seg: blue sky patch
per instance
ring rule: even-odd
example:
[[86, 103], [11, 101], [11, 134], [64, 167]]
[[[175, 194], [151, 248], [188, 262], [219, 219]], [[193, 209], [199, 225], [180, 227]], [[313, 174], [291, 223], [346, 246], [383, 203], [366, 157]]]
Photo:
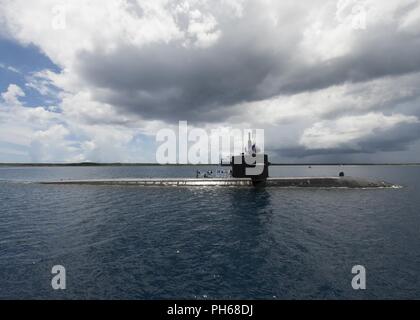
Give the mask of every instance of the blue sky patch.
[[60, 68], [56, 65], [35, 46], [31, 45], [24, 46], [14, 41], [2, 38], [0, 38], [0, 92], [5, 92], [10, 84], [15, 84], [22, 88], [26, 95], [25, 97], [20, 98], [24, 105], [29, 107], [42, 106], [47, 106], [57, 104], [58, 100], [43, 96], [36, 90], [25, 85], [27, 82], [26, 77], [30, 76], [33, 73], [47, 69], [56, 72], [60, 72]]

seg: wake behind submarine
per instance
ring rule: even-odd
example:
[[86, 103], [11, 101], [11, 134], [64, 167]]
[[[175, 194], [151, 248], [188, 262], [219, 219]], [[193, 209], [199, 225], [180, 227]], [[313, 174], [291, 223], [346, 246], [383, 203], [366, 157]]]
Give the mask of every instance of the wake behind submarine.
[[198, 170], [195, 178], [140, 178], [106, 179], [70, 180], [48, 181], [41, 182], [41, 184], [80, 185], [112, 185], [141, 186], [185, 186], [189, 187], [198, 186], [245, 186], [261, 188], [266, 187], [293, 188], [399, 188], [400, 186], [394, 185], [384, 181], [371, 181], [366, 179], [345, 177], [344, 172], [340, 172], [336, 177], [269, 177], [269, 171], [270, 163], [267, 154], [262, 154], [257, 151], [256, 145], [251, 143], [251, 138], [249, 137], [247, 153], [231, 157], [230, 162], [226, 163], [221, 162], [220, 167], [230, 167], [230, 170], [217, 170], [218, 174], [214, 175], [212, 170], [202, 174]]

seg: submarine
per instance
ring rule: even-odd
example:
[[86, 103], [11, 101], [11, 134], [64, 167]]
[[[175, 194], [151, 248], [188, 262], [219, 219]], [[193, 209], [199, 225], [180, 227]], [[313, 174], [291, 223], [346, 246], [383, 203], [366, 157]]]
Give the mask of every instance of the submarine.
[[255, 144], [253, 145], [249, 136], [247, 152], [231, 157], [228, 163], [219, 162], [221, 167], [230, 167], [228, 175], [220, 176], [214, 176], [211, 170], [202, 176], [197, 172], [196, 178], [142, 178], [108, 179], [68, 180], [44, 181], [40, 182], [41, 184], [58, 185], [93, 185], [114, 186], [173, 187], [216, 186], [247, 187], [263, 188], [267, 187], [288, 188], [359, 188], [363, 189], [380, 188], [400, 188], [401, 186], [396, 185], [383, 181], [371, 181], [366, 179], [345, 177], [344, 172], [340, 172], [336, 177], [269, 177], [269, 170], [270, 164], [268, 155], [259, 153]]

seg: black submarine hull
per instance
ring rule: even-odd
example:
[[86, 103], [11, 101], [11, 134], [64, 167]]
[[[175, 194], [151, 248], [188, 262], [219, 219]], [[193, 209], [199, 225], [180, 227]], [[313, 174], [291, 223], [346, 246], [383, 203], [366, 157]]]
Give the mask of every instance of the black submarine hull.
[[384, 181], [372, 181], [364, 179], [345, 177], [285, 177], [283, 178], [268, 178], [264, 180], [257, 181], [247, 178], [159, 178], [137, 179], [104, 179], [72, 180], [42, 181], [41, 184], [58, 185], [86, 185], [143, 186], [156, 186], [160, 187], [183, 186], [190, 187], [219, 186], [221, 187], [226, 186], [249, 187], [247, 186], [287, 188], [399, 188], [400, 186], [391, 184]]

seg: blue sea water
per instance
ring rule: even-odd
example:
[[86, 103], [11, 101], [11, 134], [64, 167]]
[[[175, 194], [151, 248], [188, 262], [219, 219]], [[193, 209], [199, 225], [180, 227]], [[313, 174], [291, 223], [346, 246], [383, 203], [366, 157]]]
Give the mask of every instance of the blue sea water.
[[[337, 299], [420, 298], [420, 167], [410, 166], [389, 167], [385, 166], [303, 167], [272, 167], [270, 174], [274, 176], [315, 176], [336, 175], [343, 169], [347, 175], [384, 180], [403, 185], [403, 189], [296, 189], [233, 187], [150, 187], [44, 185], [29, 182], [54, 179], [120, 178], [129, 177], [192, 177], [196, 169], [192, 167], [70, 167], [0, 168], [0, 299], [185, 299]], [[56, 291], [51, 288], [51, 268], [55, 265], [66, 266], [67, 290]], [[367, 290], [353, 290], [351, 269], [354, 265], [364, 265], [367, 271]]]

